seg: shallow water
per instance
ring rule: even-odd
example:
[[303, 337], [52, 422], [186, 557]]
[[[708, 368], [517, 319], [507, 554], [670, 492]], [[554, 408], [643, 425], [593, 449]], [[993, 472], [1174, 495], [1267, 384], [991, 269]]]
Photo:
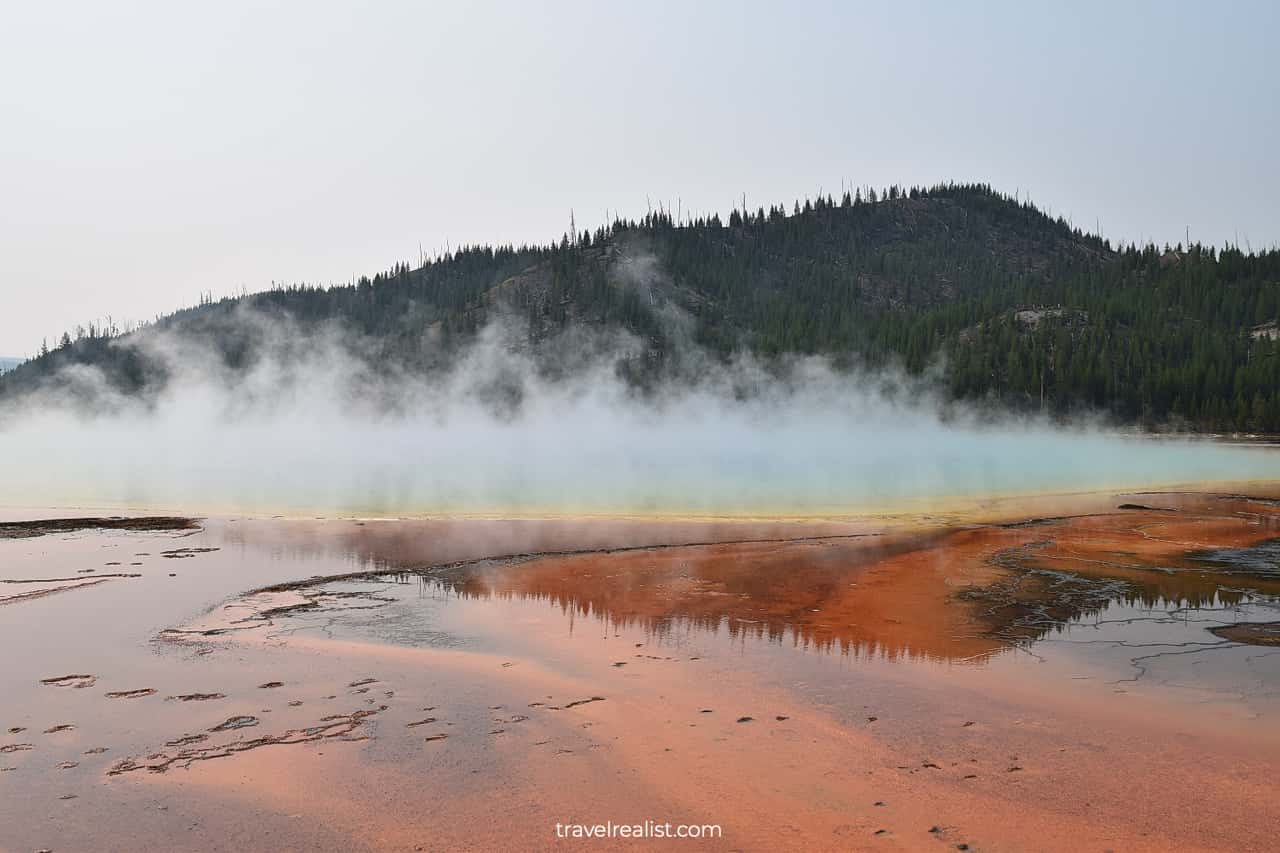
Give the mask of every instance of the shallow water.
[[[352, 598], [295, 613], [268, 630], [361, 642], [473, 651], [502, 657], [537, 651], [539, 659], [569, 666], [588, 646], [614, 650], [627, 660], [633, 645], [651, 654], [733, 660], [740, 669], [780, 670], [808, 666], [805, 656], [834, 656], [856, 664], [937, 665], [981, 668], [1011, 679], [1092, 681], [1112, 691], [1152, 693], [1167, 701], [1237, 702], [1240, 714], [1280, 713], [1280, 651], [1225, 640], [1211, 633], [1214, 628], [1280, 620], [1280, 597], [1205, 577], [1195, 579], [1193, 597], [1162, 598], [1159, 589], [1172, 585], [1162, 573], [1145, 589], [1103, 580], [1089, 583], [1088, 611], [1037, 625], [1033, 639], [1002, 637], [999, 625], [978, 628], [933, 609], [914, 611], [899, 600], [880, 624], [840, 624], [837, 586], [857, 591], [856, 577], [872, 584], [835, 539], [805, 544], [810, 554], [788, 555], [785, 568], [771, 563], [747, 569], [767, 575], [771, 570], [822, 575], [805, 579], [811, 599], [796, 602], [791, 581], [738, 586], [699, 572], [699, 549], [675, 549], [665, 567], [662, 554], [645, 552], [646, 572], [598, 558], [591, 561], [605, 583], [597, 587], [590, 571], [574, 573], [572, 583], [555, 584], [528, 577], [538, 569], [531, 565], [480, 564], [442, 573], [395, 573], [317, 585], [309, 593]], [[1227, 552], [1239, 565], [1260, 565], [1259, 578], [1269, 579], [1277, 564], [1264, 561], [1276, 544], [1267, 540], [1256, 547]], [[733, 559], [750, 564], [752, 555], [738, 552]]]
[[[402, 521], [209, 519], [195, 532], [86, 531], [0, 541], [0, 588], [48, 592], [0, 607], [0, 648], [24, 650], [0, 665], [0, 747], [0, 801], [0, 849], [239, 849], [262, 846], [410, 849], [419, 845], [555, 848], [549, 828], [558, 818], [699, 818], [727, 825], [723, 849], [862, 849], [892, 836], [896, 847], [967, 844], [995, 848], [1258, 849], [1259, 832], [1280, 826], [1272, 774], [1280, 755], [1280, 649], [1225, 640], [1209, 628], [1280, 620], [1274, 553], [1280, 507], [1239, 497], [1165, 494], [1026, 504], [1034, 523], [926, 518], [798, 523]], [[1133, 794], [1162, 777], [1196, 780], [1157, 799]], [[40, 683], [64, 675], [93, 676], [88, 685]]]

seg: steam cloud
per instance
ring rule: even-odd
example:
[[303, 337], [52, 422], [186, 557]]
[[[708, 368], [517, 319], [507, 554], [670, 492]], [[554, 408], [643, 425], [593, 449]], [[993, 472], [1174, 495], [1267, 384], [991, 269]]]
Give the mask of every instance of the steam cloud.
[[[211, 512], [325, 511], [370, 514], [825, 514], [892, 508], [943, 498], [1251, 479], [1280, 479], [1280, 455], [1254, 448], [1127, 436], [1089, 424], [1068, 428], [943, 403], [930, 381], [893, 372], [839, 371], [820, 358], [793, 359], [780, 370], [744, 356], [726, 365], [684, 343], [678, 377], [643, 393], [618, 378], [618, 364], [637, 357], [641, 347], [624, 335], [572, 330], [533, 351], [519, 325], [496, 321], [443, 372], [428, 377], [391, 373], [373, 361], [367, 344], [336, 329], [307, 337], [287, 322], [240, 307], [237, 317], [261, 343], [261, 356], [246, 371], [228, 372], [217, 355], [187, 338], [152, 327], [114, 344], [143, 348], [166, 366], [172, 378], [158, 397], [147, 401], [113, 396], [90, 367], [67, 377], [77, 399], [94, 399], [92, 414], [53, 393], [34, 395], [0, 419], [0, 503], [12, 506], [128, 506]], [[619, 273], [638, 282], [652, 273], [641, 266]]]

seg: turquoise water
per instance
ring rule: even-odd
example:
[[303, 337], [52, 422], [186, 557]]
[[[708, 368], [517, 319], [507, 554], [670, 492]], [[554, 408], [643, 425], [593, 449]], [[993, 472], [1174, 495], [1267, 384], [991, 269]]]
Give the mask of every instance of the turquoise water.
[[511, 422], [485, 417], [353, 419], [330, 412], [313, 418], [223, 419], [119, 418], [82, 421], [63, 418], [30, 418], [0, 431], [0, 504], [174, 507], [196, 511], [320, 510], [383, 514], [480, 513], [587, 513], [796, 514], [896, 508], [934, 499], [1250, 480], [1280, 480], [1280, 448], [1151, 438], [1040, 426], [948, 426], [927, 417], [856, 419], [843, 412], [811, 412], [770, 419], [764, 411], [748, 408], [647, 416], [634, 410], [599, 408], [524, 416]]

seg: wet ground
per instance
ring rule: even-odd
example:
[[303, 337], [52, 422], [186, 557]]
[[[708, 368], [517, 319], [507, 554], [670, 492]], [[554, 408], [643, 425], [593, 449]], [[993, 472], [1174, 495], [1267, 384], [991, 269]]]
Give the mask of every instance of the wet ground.
[[[272, 849], [554, 849], [567, 845], [774, 850], [1272, 849], [1280, 821], [1275, 774], [1280, 751], [1280, 502], [1261, 488], [1248, 495], [1169, 493], [1010, 501], [940, 514], [818, 521], [466, 521], [222, 519], [1, 525], [0, 576], [0, 694], [0, 850]], [[724, 837], [698, 842], [560, 840], [556, 823], [719, 823]]]

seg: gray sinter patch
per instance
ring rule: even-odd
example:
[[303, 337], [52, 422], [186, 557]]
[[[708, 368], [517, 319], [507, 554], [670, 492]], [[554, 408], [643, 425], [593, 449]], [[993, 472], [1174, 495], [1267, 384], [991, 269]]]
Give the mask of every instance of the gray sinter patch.
[[1219, 572], [1227, 574], [1240, 574], [1272, 579], [1280, 579], [1280, 537], [1246, 547], [1210, 550], [1193, 556], [1193, 559], [1200, 561]]

